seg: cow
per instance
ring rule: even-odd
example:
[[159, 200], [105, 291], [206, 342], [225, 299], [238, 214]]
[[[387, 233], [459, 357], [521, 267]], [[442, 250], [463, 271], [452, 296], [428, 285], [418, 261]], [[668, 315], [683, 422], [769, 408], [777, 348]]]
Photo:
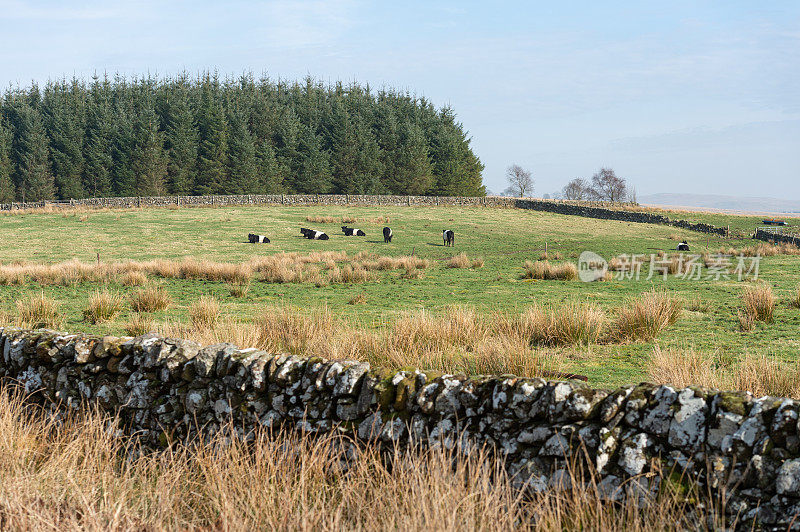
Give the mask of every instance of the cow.
[[690, 251], [690, 249], [688, 243], [684, 241], [681, 241], [677, 246], [677, 251], [686, 251], [686, 252]]
[[383, 232], [384, 242], [387, 243], [391, 243], [393, 233], [390, 227], [385, 227], [383, 228]]
[[329, 236], [323, 232], [312, 229], [302, 228], [300, 230], [304, 237], [309, 239], [318, 240], [328, 240]]
[[443, 242], [445, 246], [454, 246], [454, 232], [451, 230], [443, 230]]
[[346, 226], [342, 226], [341, 228], [345, 236], [366, 236], [364, 231], [359, 229], [354, 228], [350, 228]]
[[270, 239], [267, 237], [262, 235], [252, 234], [252, 233], [248, 235], [249, 244], [250, 243], [270, 243]]

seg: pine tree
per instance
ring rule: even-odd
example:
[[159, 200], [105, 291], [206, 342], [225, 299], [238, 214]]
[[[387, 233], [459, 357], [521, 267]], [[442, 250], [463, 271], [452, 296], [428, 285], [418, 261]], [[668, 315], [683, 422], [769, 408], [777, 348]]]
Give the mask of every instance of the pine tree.
[[113, 133], [110, 83], [106, 77], [102, 82], [96, 76], [91, 86], [87, 107], [87, 117], [86, 140], [84, 147], [85, 171], [83, 180], [85, 192], [92, 197], [108, 196], [111, 192], [111, 171], [113, 164], [112, 152], [111, 148]]
[[63, 81], [59, 84], [48, 84], [45, 90], [43, 106], [46, 127], [50, 140], [50, 153], [59, 197], [63, 199], [80, 198], [85, 196], [82, 179], [85, 165], [84, 158], [85, 104], [85, 93], [77, 80], [73, 80], [70, 87]]
[[194, 190], [197, 173], [197, 149], [198, 137], [193, 112], [191, 107], [189, 91], [185, 87], [182, 81], [168, 92], [167, 122], [165, 143], [168, 155], [168, 170], [167, 187], [170, 194], [187, 195]]
[[339, 129], [334, 140], [331, 159], [333, 170], [333, 178], [336, 192], [350, 194], [376, 194], [381, 192], [382, 188], [380, 180], [383, 170], [380, 151], [377, 142], [369, 129], [364, 124], [360, 118], [350, 118], [345, 116], [344, 124], [338, 125]]
[[15, 198], [15, 194], [14, 185], [11, 178], [12, 170], [11, 152], [12, 144], [12, 132], [10, 128], [5, 125], [0, 113], [0, 204], [13, 202]]
[[249, 131], [247, 123], [246, 112], [238, 102], [233, 102], [228, 121], [229, 128], [228, 157], [228, 171], [229, 179], [225, 187], [227, 192], [233, 194], [251, 194], [259, 192], [258, 163], [256, 157], [256, 150], [253, 138]]
[[295, 192], [304, 193], [328, 193], [332, 188], [329, 159], [326, 152], [322, 150], [320, 140], [311, 128], [306, 127], [301, 135], [298, 150], [301, 156], [296, 162], [294, 170], [295, 179], [293, 186]]
[[167, 171], [167, 159], [163, 149], [164, 143], [164, 135], [159, 129], [159, 121], [155, 109], [154, 96], [149, 84], [144, 83], [139, 89], [138, 104], [135, 110], [133, 131], [134, 141], [131, 156], [131, 164], [135, 177], [135, 191], [137, 195], [146, 196], [159, 196], [165, 193], [165, 183]]
[[134, 134], [135, 111], [133, 107], [133, 99], [134, 89], [127, 82], [118, 80], [115, 86], [113, 101], [112, 124], [112, 138], [111, 151], [113, 163], [111, 171], [111, 184], [114, 195], [127, 197], [136, 196], [136, 175], [133, 163], [133, 157], [136, 140]]
[[224, 193], [227, 176], [226, 166], [227, 160], [227, 126], [220, 96], [218, 79], [207, 75], [201, 82], [199, 107], [197, 117], [199, 136], [198, 163], [198, 173], [194, 191], [199, 195]]
[[286, 191], [284, 181], [289, 172], [289, 168], [285, 165], [279, 162], [274, 149], [268, 140], [263, 140], [256, 149], [256, 161], [260, 178], [260, 189], [266, 194], [281, 194]]
[[54, 199], [55, 183], [50, 168], [50, 163], [48, 153], [48, 141], [42, 117], [38, 110], [25, 103], [17, 103], [16, 108], [16, 128], [17, 132], [16, 147], [16, 158], [18, 162], [18, 181], [22, 197], [27, 202], [36, 202], [50, 199]]
[[395, 194], [422, 195], [429, 191], [434, 182], [434, 178], [426, 140], [424, 134], [419, 126], [406, 121], [401, 125], [399, 133], [399, 144], [391, 167], [386, 173], [385, 182], [390, 191]]

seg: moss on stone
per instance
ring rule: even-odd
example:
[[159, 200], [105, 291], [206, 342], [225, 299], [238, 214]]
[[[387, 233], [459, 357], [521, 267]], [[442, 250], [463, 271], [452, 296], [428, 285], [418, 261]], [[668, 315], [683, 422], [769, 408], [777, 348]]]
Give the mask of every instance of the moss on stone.
[[717, 394], [718, 400], [718, 405], [721, 410], [745, 416], [748, 410], [748, 401], [747, 395], [741, 392], [720, 392]]

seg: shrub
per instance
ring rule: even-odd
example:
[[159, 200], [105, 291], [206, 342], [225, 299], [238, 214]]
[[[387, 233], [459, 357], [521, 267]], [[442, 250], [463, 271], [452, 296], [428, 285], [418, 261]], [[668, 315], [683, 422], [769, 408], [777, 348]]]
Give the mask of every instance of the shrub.
[[762, 321], [768, 323], [772, 323], [774, 319], [775, 298], [772, 289], [769, 285], [764, 284], [747, 288], [744, 292], [742, 298], [743, 300], [745, 313], [755, 321]]
[[613, 341], [634, 341], [638, 340], [647, 341], [652, 340], [664, 329], [678, 320], [682, 306], [681, 301], [663, 291], [654, 290], [645, 293], [618, 311], [618, 315], [611, 327], [610, 336]]
[[136, 312], [153, 312], [166, 309], [171, 303], [171, 297], [163, 288], [150, 286], [136, 291], [130, 298], [132, 310]]
[[88, 308], [84, 310], [83, 314], [86, 321], [95, 324], [110, 320], [124, 308], [124, 299], [122, 295], [109, 292], [105, 290], [101, 291], [97, 290], [90, 296]]
[[220, 306], [217, 300], [210, 296], [202, 296], [190, 306], [189, 312], [192, 323], [194, 327], [199, 329], [208, 328], [213, 328], [217, 323], [220, 312]]
[[63, 322], [63, 318], [58, 311], [59, 303], [41, 293], [40, 294], [26, 297], [17, 301], [16, 304], [18, 315], [18, 323], [21, 327], [28, 328], [59, 328]]

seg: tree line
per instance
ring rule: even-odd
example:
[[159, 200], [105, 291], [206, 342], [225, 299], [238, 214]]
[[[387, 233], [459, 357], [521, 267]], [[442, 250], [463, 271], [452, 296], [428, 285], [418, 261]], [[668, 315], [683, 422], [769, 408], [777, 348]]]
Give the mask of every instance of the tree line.
[[[629, 186], [625, 178], [618, 176], [613, 169], [604, 167], [594, 174], [590, 180], [579, 178], [573, 179], [564, 186], [560, 194], [556, 194], [556, 199], [595, 201], [624, 202], [637, 203], [636, 192], [634, 188]], [[515, 164], [508, 167], [506, 171], [506, 176], [509, 186], [504, 192], [504, 195], [523, 197], [531, 195], [534, 188], [534, 180], [531, 172], [519, 165]], [[545, 195], [544, 199], [549, 199], [550, 195]]]
[[368, 85], [325, 85], [311, 78], [291, 83], [246, 75], [222, 80], [212, 72], [192, 78], [186, 75], [164, 79], [97, 76], [88, 81], [78, 79], [51, 81], [45, 85], [7, 90], [0, 99], [0, 202], [119, 196], [308, 193], [441, 195], [485, 196], [482, 175], [483, 165], [470, 148], [470, 139], [450, 107], [437, 108], [425, 98], [394, 90], [373, 91]]

